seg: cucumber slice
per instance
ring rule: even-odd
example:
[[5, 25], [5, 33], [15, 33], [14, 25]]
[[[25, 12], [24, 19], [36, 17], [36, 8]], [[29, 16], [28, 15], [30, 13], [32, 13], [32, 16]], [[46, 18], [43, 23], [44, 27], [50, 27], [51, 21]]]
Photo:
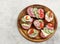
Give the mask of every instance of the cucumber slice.
[[39, 20], [39, 22], [44, 22], [41, 20]]
[[49, 29], [45, 27], [44, 30], [45, 33], [50, 34]]
[[26, 19], [22, 18], [22, 22], [26, 22]]
[[38, 14], [35, 14], [36, 17], [39, 18]]
[[35, 33], [39, 33], [38, 32], [35, 28], [34, 31]]
[[33, 11], [37, 11], [38, 9], [37, 8], [33, 8]]
[[37, 10], [38, 12], [38, 9], [37, 8], [33, 8], [33, 11], [36, 17], [39, 18]]
[[49, 30], [50, 33], [53, 33], [55, 31], [53, 30]]

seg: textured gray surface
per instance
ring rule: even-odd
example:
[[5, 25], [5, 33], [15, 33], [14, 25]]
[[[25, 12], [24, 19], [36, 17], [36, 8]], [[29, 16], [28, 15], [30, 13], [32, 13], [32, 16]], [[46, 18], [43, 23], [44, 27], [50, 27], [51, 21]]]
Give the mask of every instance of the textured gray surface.
[[[60, 42], [60, 26], [59, 28], [60, 24], [60, 0], [0, 0], [0, 44], [59, 44]], [[56, 16], [58, 20], [58, 27], [56, 32], [52, 38], [44, 42], [38, 43], [31, 42], [27, 40], [19, 34], [17, 27], [17, 19], [18, 15], [21, 10], [29, 5], [33, 5], [31, 4], [39, 4], [44, 5], [48, 7], [52, 10], [53, 10], [56, 15]]]

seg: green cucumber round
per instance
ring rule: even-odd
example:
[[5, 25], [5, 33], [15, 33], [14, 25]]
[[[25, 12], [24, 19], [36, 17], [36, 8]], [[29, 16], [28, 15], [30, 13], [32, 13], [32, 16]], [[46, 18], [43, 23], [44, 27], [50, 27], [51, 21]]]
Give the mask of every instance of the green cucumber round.
[[45, 27], [44, 30], [45, 33], [50, 34], [49, 29]]
[[26, 22], [26, 19], [22, 18], [22, 22]]
[[53, 30], [49, 30], [50, 33], [53, 33], [55, 31]]
[[33, 12], [37, 18], [39, 18], [37, 10], [38, 12], [38, 9], [37, 8], [33, 8]]

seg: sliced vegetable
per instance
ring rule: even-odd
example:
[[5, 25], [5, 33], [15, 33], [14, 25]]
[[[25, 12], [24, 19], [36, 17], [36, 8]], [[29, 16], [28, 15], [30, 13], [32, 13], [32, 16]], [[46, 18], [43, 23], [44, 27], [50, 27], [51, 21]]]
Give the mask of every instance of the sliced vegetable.
[[38, 12], [38, 9], [37, 8], [33, 8], [34, 16], [35, 14], [36, 18], [39, 18], [37, 10]]
[[38, 35], [38, 31], [35, 29], [29, 29], [28, 31], [28, 35], [31, 37], [36, 37]]
[[44, 10], [40, 8], [41, 9], [38, 9], [39, 18], [43, 19], [44, 17]]
[[20, 19], [23, 21], [21, 22], [26, 22], [26, 19], [24, 18]]
[[40, 24], [40, 28], [43, 28], [44, 26], [44, 22], [41, 20], [39, 20]]
[[53, 33], [55, 31], [53, 30], [49, 30], [50, 33]]
[[49, 29], [45, 27], [43, 31], [48, 34], [50, 34]]
[[48, 26], [53, 27], [55, 26], [51, 23], [48, 23]]
[[53, 30], [51, 30], [46, 27], [42, 30], [41, 31], [40, 35], [42, 38], [46, 38], [47, 37], [55, 31]]
[[29, 20], [30, 18], [31, 17], [27, 15], [26, 18], [26, 20]]
[[54, 30], [51, 30], [46, 27], [42, 30], [46, 33], [49, 34], [50, 34], [54, 32]]
[[31, 31], [27, 34], [31, 34], [34, 33], [34, 30], [32, 29], [29, 30]]
[[25, 15], [22, 19], [22, 22], [27, 22], [25, 21], [29, 22], [27, 21], [32, 22], [33, 21], [33, 17], [32, 19], [29, 15]]

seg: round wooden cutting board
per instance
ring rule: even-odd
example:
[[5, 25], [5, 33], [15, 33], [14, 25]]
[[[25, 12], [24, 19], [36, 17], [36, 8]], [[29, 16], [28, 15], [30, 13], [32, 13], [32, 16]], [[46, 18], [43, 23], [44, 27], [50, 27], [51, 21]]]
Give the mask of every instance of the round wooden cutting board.
[[[28, 40], [35, 42], [42, 42], [47, 40], [53, 36], [56, 31], [57, 27], [57, 20], [55, 14], [53, 12], [54, 16], [54, 20], [53, 18], [54, 26], [54, 33], [50, 34], [47, 38], [44, 38], [44, 39], [39, 36], [39, 34], [36, 38], [32, 38], [28, 36], [27, 32], [28, 30], [23, 29], [20, 24], [21, 22], [22, 24], [21, 19], [22, 17], [27, 14], [27, 8], [30, 7], [43, 8], [45, 12], [50, 11], [51, 11], [49, 8], [42, 5], [36, 4], [32, 5], [31, 5], [23, 9], [20, 13], [17, 20], [17, 24], [19, 32], [22, 36]], [[31, 28], [35, 28], [33, 25]], [[39, 31], [39, 30], [38, 29], [38, 31]]]

